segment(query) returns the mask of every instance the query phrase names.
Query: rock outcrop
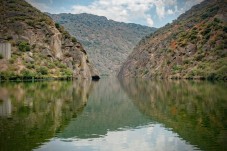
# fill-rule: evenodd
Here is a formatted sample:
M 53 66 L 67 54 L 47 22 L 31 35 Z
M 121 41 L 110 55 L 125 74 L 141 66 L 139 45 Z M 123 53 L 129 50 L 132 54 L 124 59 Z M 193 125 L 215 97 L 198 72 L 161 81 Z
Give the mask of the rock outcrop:
M 199 4 L 193 7 L 188 11 L 180 16 L 178 19 L 158 30 L 153 34 L 146 38 L 142 39 L 138 45 L 134 49 L 133 53 L 128 58 L 120 70 L 119 77 L 125 77 L 129 76 L 132 77 L 155 78 L 173 78 L 206 79 L 227 79 L 227 4 L 225 0 L 206 0 Z
M 12 47 L 12 56 L 10 60 L 0 59 L 0 75 L 4 78 L 27 77 L 44 78 L 48 77 L 59 78 L 69 77 L 80 78 L 92 78 L 92 76 L 98 76 L 96 69 L 94 69 L 88 58 L 87 54 L 82 45 L 73 37 L 60 26 L 53 21 L 50 17 L 42 13 L 38 10 L 23 0 L 0 0 L 0 8 L 1 12 L 0 17 L 0 42 L 7 42 L 11 43 Z

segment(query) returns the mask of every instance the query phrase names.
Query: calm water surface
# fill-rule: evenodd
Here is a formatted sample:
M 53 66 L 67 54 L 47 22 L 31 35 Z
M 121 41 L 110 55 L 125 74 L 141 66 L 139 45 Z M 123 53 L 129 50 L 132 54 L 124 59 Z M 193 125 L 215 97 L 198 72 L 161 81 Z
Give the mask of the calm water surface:
M 125 80 L 109 79 L 103 79 L 98 82 L 85 81 L 61 82 L 11 83 L 0 83 L 0 151 L 25 151 L 29 150 L 44 151 L 112 151 L 119 151 L 123 150 L 136 151 L 172 151 L 211 150 L 223 151 L 227 149 L 227 84 L 223 82 L 167 81 L 156 81 L 129 79 Z

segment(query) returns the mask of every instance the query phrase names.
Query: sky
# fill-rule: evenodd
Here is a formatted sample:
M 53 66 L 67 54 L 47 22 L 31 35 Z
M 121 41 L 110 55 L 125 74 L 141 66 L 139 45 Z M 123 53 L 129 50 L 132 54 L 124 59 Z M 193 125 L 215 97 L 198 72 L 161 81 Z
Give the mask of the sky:
M 64 13 L 78 14 L 83 13 L 87 13 L 106 17 L 109 19 L 116 21 L 129 23 L 133 23 L 159 28 L 163 26 L 168 23 L 170 23 L 174 20 L 181 14 L 188 10 L 193 6 L 202 2 L 204 0 L 25 0 L 43 12 L 47 12 L 55 14 Z

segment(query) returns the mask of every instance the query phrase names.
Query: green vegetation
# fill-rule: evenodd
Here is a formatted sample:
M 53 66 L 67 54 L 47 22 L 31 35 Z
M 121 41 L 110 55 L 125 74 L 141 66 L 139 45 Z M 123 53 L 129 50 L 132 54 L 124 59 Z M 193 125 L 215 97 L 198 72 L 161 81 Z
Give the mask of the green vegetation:
M 30 44 L 27 42 L 24 41 L 20 42 L 18 46 L 19 50 L 23 52 L 30 51 Z
M 0 59 L 3 59 L 3 56 L 0 52 Z
M 44 66 L 40 67 L 37 68 L 37 73 L 40 73 L 42 75 L 47 75 L 48 73 L 48 68 Z
M 182 66 L 180 65 L 175 65 L 171 68 L 175 71 L 181 71 L 182 70 Z
M 12 58 L 10 60 L 9 58 L 9 63 L 12 64 L 14 64 L 15 60 L 16 59 Z
M 12 51 L 11 58 L 7 61 L 0 60 L 1 66 L 0 65 L 1 80 L 16 80 L 41 79 L 61 79 L 61 78 L 65 79 L 69 78 L 70 79 L 73 75 L 73 70 L 68 67 L 67 63 L 70 57 L 74 57 L 77 59 L 74 63 L 79 61 L 83 56 L 74 56 L 78 54 L 77 52 L 83 51 L 81 45 L 76 38 L 71 36 L 59 23 L 55 23 L 51 18 L 34 7 L 33 8 L 30 4 L 23 0 L 7 0 L 2 2 L 3 5 L 0 5 L 0 10 L 2 10 L 0 14 L 0 18 L 7 18 L 4 24 L 0 24 L 0 29 L 2 29 L 0 32 L 1 38 L 5 41 L 11 43 Z M 53 49 L 51 43 L 54 39 L 59 43 L 59 39 L 61 44 L 57 47 L 62 50 L 62 54 L 61 59 L 58 58 Z M 60 31 L 59 37 L 53 38 L 53 36 L 57 34 L 56 29 Z M 67 45 L 71 47 L 73 41 L 74 46 L 68 51 Z M 0 54 L 0 59 L 4 58 Z M 75 51 L 77 53 L 70 53 Z
M 35 22 L 31 20 L 29 20 L 25 22 L 30 26 L 33 27 L 35 26 Z
M 139 77 L 144 75 L 137 71 L 144 71 L 148 70 L 151 75 L 147 75 L 148 79 L 153 77 L 162 78 L 164 74 L 164 78 L 177 78 L 175 77 L 193 79 L 204 79 L 227 80 L 226 64 L 227 60 L 227 39 L 226 35 L 227 29 L 225 19 L 221 16 L 223 15 L 221 10 L 224 10 L 225 5 L 223 1 L 209 1 L 207 2 L 203 2 L 179 17 L 176 21 L 163 27 L 156 31 L 153 35 L 140 41 L 142 41 L 135 49 L 133 56 L 130 56 L 123 66 L 127 68 L 121 70 L 120 75 L 129 75 Z M 154 58 L 142 59 L 150 53 L 153 53 Z
M 82 96 L 86 93 L 83 89 L 77 87 L 82 91 L 71 93 L 73 84 L 72 82 L 63 81 L 59 82 L 44 82 L 36 82 L 32 83 L 28 82 L 18 82 L 14 83 L 4 82 L 1 83 L 1 89 L 3 88 L 7 92 L 6 96 L 10 99 L 10 103 L 13 107 L 13 111 L 12 118 L 8 118 L 0 117 L 1 129 L 0 134 L 1 146 L 1 150 L 5 151 L 9 150 L 13 151 L 18 150 L 18 146 L 20 146 L 20 150 L 25 151 L 29 151 L 34 149 L 38 147 L 42 143 L 46 142 L 46 140 L 51 138 L 55 136 L 58 132 L 63 130 L 65 126 L 69 123 L 70 119 L 80 113 L 83 109 L 85 101 Z M 59 106 L 57 99 L 63 102 Z M 23 139 L 20 138 L 23 136 Z M 83 84 L 82 82 L 79 83 Z M 17 93 L 22 92 L 24 93 Z
M 73 43 L 77 42 L 76 38 L 74 37 L 72 37 L 72 42 L 75 42 Z
M 24 77 L 33 77 L 34 75 L 34 74 L 31 70 L 25 69 L 24 68 L 21 72 L 21 76 Z
M 206 11 L 201 17 L 202 20 L 203 18 L 203 20 L 214 16 L 218 11 L 219 10 L 219 6 L 215 6 L 211 8 Z
M 49 69 L 53 69 L 55 66 L 56 65 L 52 62 L 50 62 L 49 64 L 48 62 L 48 67 Z
M 35 65 L 31 63 L 27 63 L 26 66 L 28 69 L 35 69 Z
M 140 39 L 149 34 L 154 32 L 157 29 L 134 24 L 129 24 L 106 20 L 99 16 L 87 14 L 57 14 L 55 15 L 49 14 L 55 21 L 60 24 L 60 28 L 58 29 L 63 35 L 67 39 L 76 44 L 78 38 L 87 52 L 88 52 L 89 58 L 91 58 L 92 62 L 96 67 L 100 74 L 107 75 L 115 75 L 118 70 L 125 59 L 131 53 L 133 49 L 140 40 Z M 63 26 L 67 29 L 68 33 L 63 31 L 64 28 L 61 26 Z M 76 37 L 70 38 L 69 33 L 72 35 Z
M 141 113 L 160 123 L 164 123 L 165 127 L 170 128 L 174 131 L 178 133 L 181 138 L 188 140 L 192 144 L 196 145 L 202 150 L 225 150 L 226 142 L 226 138 L 221 136 L 227 136 L 223 130 L 227 128 L 226 116 L 225 115 L 225 110 L 227 103 L 226 96 L 227 98 L 226 87 L 226 83 L 221 82 L 195 81 L 171 81 L 165 80 L 161 81 L 147 80 L 142 80 L 138 78 L 133 80 L 126 79 L 122 80 L 122 85 L 128 96 L 134 100 L 134 105 L 137 106 Z
M 227 26 L 224 26 L 223 29 L 223 31 L 227 33 Z
M 60 29 L 60 24 L 59 23 L 55 23 L 55 27 L 58 29 Z
M 68 69 L 63 69 L 61 70 L 62 76 L 71 77 L 73 76 L 73 74 L 72 70 Z

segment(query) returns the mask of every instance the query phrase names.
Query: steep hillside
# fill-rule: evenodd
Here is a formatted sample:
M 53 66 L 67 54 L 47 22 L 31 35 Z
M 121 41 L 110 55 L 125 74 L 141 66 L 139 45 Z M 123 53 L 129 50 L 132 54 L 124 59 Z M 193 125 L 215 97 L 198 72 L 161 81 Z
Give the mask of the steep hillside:
M 89 14 L 58 14 L 54 15 L 48 14 L 57 22 L 65 27 L 67 31 L 69 31 L 73 36 L 77 36 L 78 40 L 83 44 L 87 51 L 91 61 L 100 72 L 102 74 L 115 75 L 119 70 L 121 65 L 126 59 L 136 45 L 141 39 L 143 37 L 155 31 L 155 28 L 148 27 L 134 24 L 128 24 L 124 23 L 116 22 L 112 20 L 109 20 L 105 17 L 98 16 Z
M 11 59 L 7 60 L 1 57 L 0 58 L 0 74 L 3 79 L 29 78 L 33 77 L 38 78 L 45 78 L 49 77 L 60 78 L 66 77 L 83 78 L 90 78 L 93 76 L 97 75 L 89 61 L 86 52 L 80 43 L 60 26 L 53 21 L 50 17 L 42 13 L 23 0 L 0 0 L 0 43 L 10 42 L 12 46 L 12 55 Z
M 122 66 L 119 76 L 145 77 L 146 78 L 182 78 L 205 79 L 203 78 L 212 79 L 227 79 L 227 6 L 227 2 L 224 0 L 205 0 L 204 2 L 191 8 L 190 10 L 183 14 L 175 21 L 158 30 L 147 38 L 144 38 L 135 48 L 133 52 Z

